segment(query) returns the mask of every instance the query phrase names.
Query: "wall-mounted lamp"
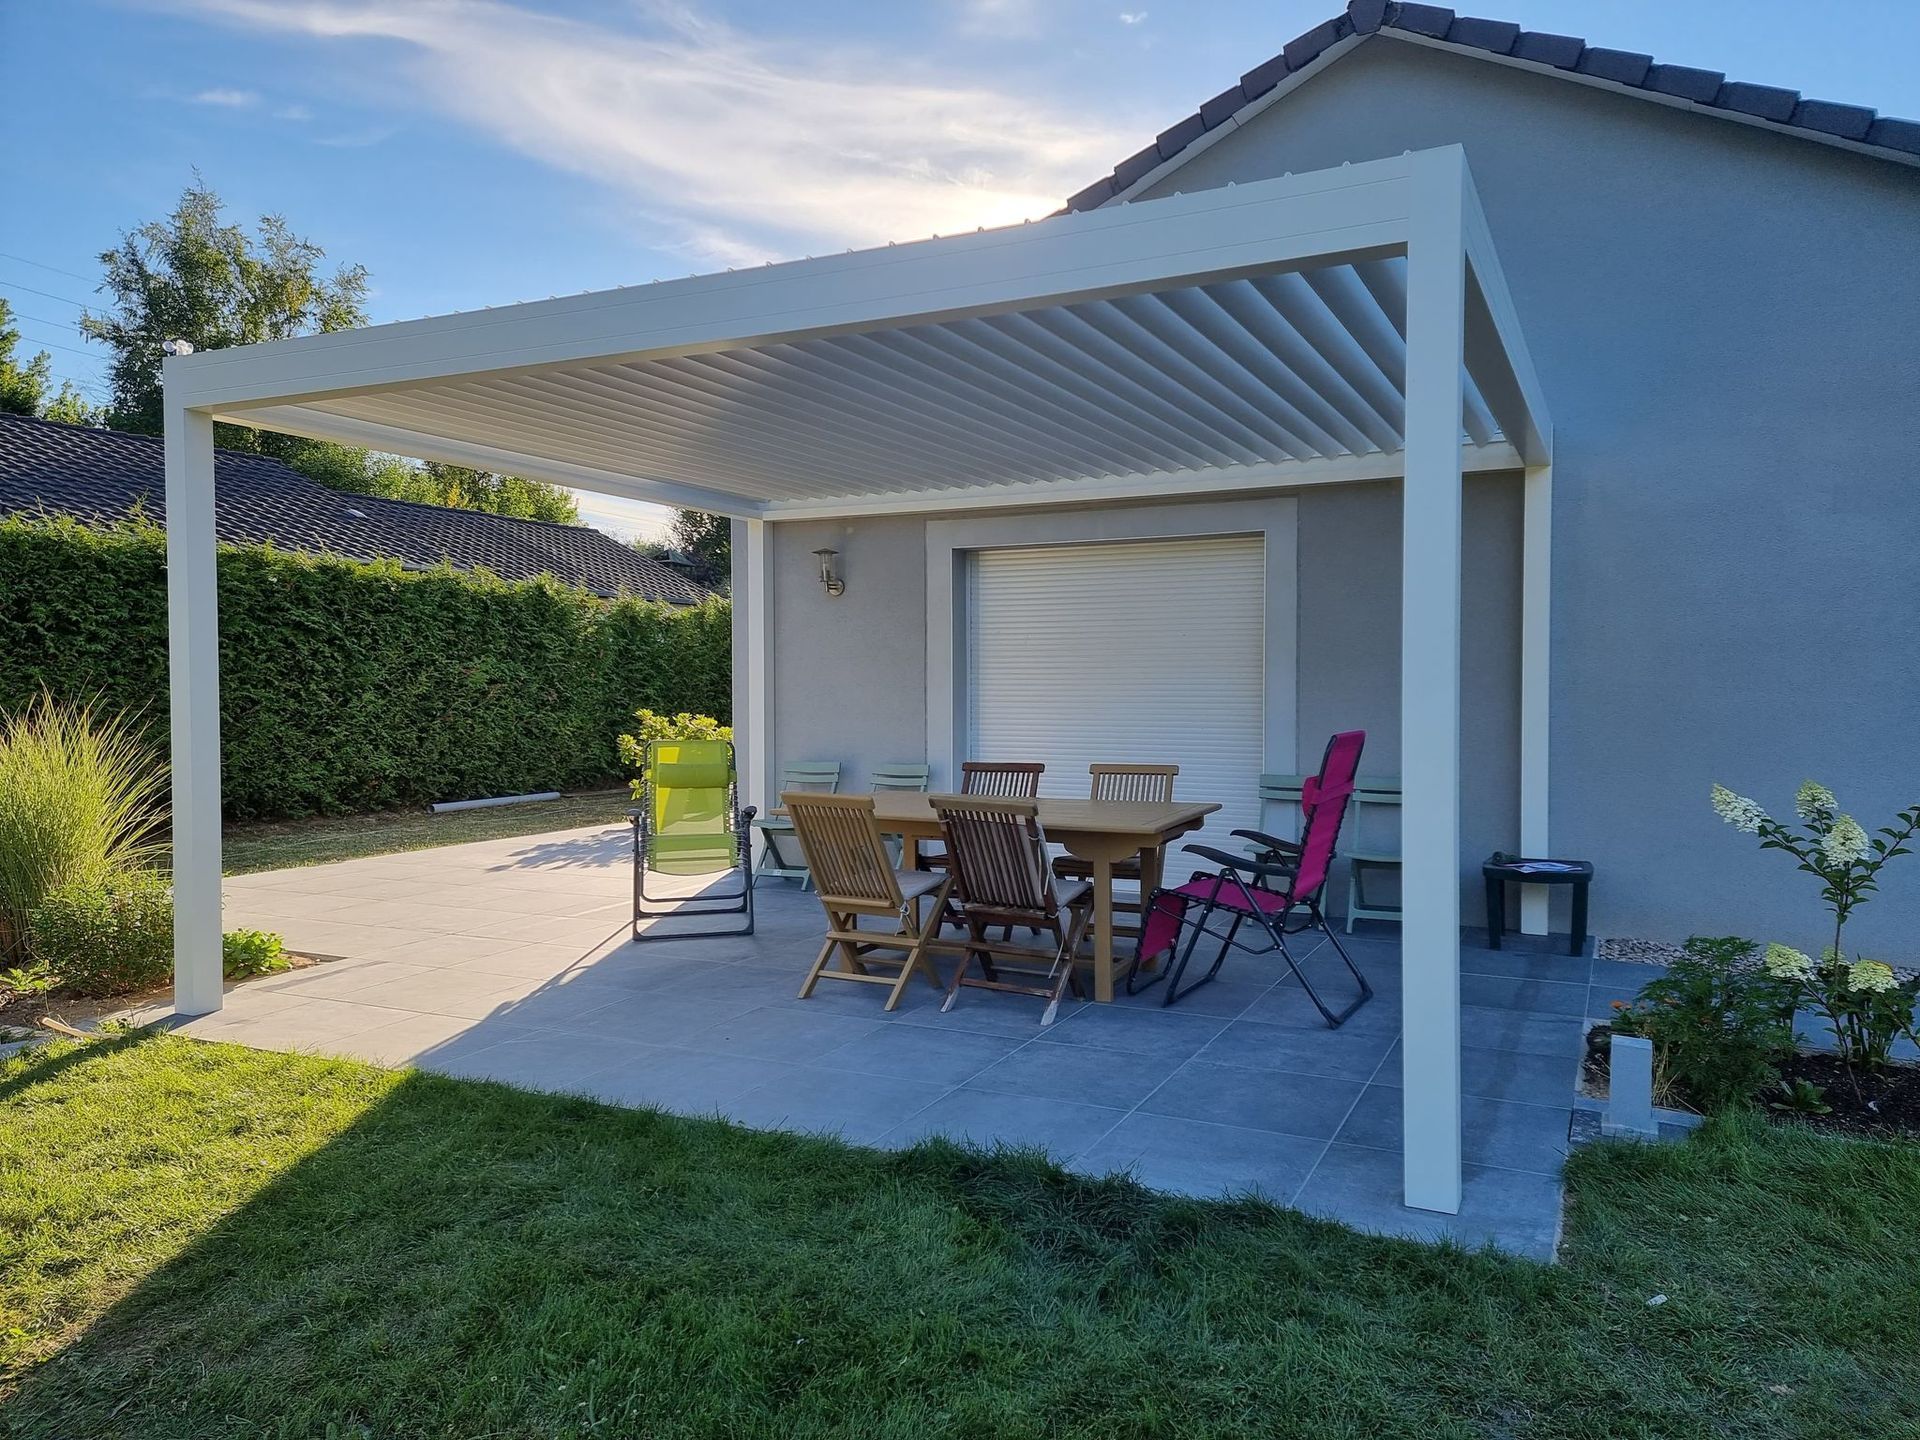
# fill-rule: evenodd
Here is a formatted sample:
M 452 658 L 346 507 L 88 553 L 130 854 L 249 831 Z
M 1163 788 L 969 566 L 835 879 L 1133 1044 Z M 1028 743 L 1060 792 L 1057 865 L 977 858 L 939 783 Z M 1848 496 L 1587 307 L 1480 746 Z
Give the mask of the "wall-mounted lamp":
M 812 552 L 820 560 L 820 580 L 828 595 L 835 598 L 841 596 L 845 590 L 845 581 L 835 572 L 834 563 L 839 553 L 831 548 L 822 548 Z

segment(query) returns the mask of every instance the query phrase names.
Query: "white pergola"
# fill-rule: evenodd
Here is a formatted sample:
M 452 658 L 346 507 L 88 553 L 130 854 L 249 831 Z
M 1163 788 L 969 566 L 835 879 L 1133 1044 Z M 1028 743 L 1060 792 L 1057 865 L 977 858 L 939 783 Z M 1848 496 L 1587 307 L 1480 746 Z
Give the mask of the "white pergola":
M 1461 148 L 1451 148 L 887 248 L 167 359 L 165 366 L 177 1011 L 193 1016 L 221 1006 L 220 795 L 212 421 L 232 421 L 733 516 L 744 522 L 745 694 L 736 697 L 746 798 L 764 807 L 772 771 L 766 690 L 770 616 L 768 527 L 789 520 L 1261 494 L 1340 482 L 1403 478 L 1402 807 L 1405 1002 L 1406 1203 L 1452 1213 L 1460 1202 L 1459 813 L 1462 474 L 1473 470 L 1525 473 L 1520 769 L 1522 850 L 1546 853 L 1551 426 Z M 1545 931 L 1544 898 L 1529 894 L 1524 928 Z

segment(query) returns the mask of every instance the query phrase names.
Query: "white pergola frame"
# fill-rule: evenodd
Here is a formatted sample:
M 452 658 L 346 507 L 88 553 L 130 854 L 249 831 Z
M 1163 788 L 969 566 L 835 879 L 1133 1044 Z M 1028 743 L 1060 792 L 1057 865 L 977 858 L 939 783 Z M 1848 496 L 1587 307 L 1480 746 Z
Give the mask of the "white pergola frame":
M 732 515 L 745 524 L 739 564 L 745 693 L 735 697 L 747 798 L 764 806 L 772 770 L 766 685 L 771 630 L 770 527 L 783 521 L 1284 492 L 1306 486 L 1402 477 L 1404 502 L 1401 742 L 1405 1005 L 1420 1022 L 1405 1031 L 1405 1201 L 1416 1208 L 1457 1212 L 1461 1191 L 1459 975 L 1461 880 L 1459 809 L 1462 473 L 1524 471 L 1520 773 L 1522 850 L 1547 853 L 1551 427 L 1462 149 L 1450 148 L 885 249 L 169 359 L 164 362 L 176 916 L 175 1006 L 183 1016 L 221 1007 L 220 772 L 212 424 L 216 418 L 539 478 L 558 484 Z M 853 495 L 753 496 L 720 483 L 634 475 L 476 442 L 449 425 L 431 433 L 336 414 L 313 405 L 478 377 L 541 375 L 571 365 L 707 355 L 988 316 L 1399 255 L 1406 256 L 1404 447 L 1401 452 Z M 1504 439 L 1487 445 L 1462 444 L 1463 371 L 1471 374 Z M 1545 932 L 1544 900 L 1535 887 L 1523 908 L 1523 929 Z

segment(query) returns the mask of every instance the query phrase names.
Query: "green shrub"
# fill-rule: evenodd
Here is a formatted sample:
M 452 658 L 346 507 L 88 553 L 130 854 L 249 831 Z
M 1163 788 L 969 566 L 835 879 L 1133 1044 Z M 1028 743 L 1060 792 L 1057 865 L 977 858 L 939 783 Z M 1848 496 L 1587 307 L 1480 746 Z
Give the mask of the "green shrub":
M 1748 1102 L 1779 1079 L 1777 1064 L 1793 1049 L 1792 998 L 1786 987 L 1756 964 L 1756 944 L 1738 937 L 1693 937 L 1665 975 L 1646 984 L 1633 1004 L 1615 1013 L 1614 1029 L 1647 1038 L 1653 1045 L 1656 1091 L 1665 1101 L 1684 1100 L 1710 1111 Z
M 610 785 L 624 775 L 616 739 L 637 706 L 730 717 L 730 609 L 723 599 L 684 609 L 628 598 L 609 603 L 549 580 L 513 582 L 451 571 L 407 572 L 399 566 L 222 546 L 219 556 L 223 805 L 230 818 L 355 812 L 472 797 Z M 100 696 L 103 707 L 143 708 L 151 742 L 164 751 L 167 675 L 164 535 L 149 526 L 95 532 L 68 521 L 0 519 L 0 714 L 27 704 L 44 687 L 57 696 Z
M 24 959 L 23 939 L 35 908 L 56 888 L 98 886 L 115 873 L 153 857 L 155 821 L 168 778 L 138 733 L 122 719 L 96 719 L 90 709 L 58 704 L 44 691 L 0 725 L 0 958 Z
M 635 799 L 643 798 L 648 747 L 653 742 L 679 740 L 732 740 L 732 730 L 713 716 L 683 712 L 667 716 L 644 707 L 634 712 L 634 730 L 618 736 L 619 755 L 628 767 L 641 773 L 629 782 Z
M 172 976 L 173 912 L 170 886 L 157 871 L 134 870 L 54 888 L 33 909 L 30 934 L 35 960 L 63 984 L 83 996 L 111 996 L 162 985 Z
M 57 887 L 33 911 L 30 934 L 34 962 L 31 970 L 18 973 L 38 990 L 60 985 L 86 996 L 113 996 L 164 985 L 171 979 L 173 955 L 173 908 L 171 887 L 157 870 L 132 870 L 111 874 L 107 879 Z M 223 935 L 223 974 L 230 980 L 289 969 L 279 934 L 241 928 Z
M 226 978 L 232 980 L 287 970 L 291 964 L 284 953 L 282 937 L 274 933 L 248 929 L 227 931 L 223 937 L 223 971 Z

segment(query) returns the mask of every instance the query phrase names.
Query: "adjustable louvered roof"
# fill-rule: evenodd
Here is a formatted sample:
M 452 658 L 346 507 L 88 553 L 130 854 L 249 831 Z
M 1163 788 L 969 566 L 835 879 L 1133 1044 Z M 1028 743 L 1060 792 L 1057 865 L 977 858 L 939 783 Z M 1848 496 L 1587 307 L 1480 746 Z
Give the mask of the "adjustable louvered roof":
M 1408 245 L 1418 231 L 1419 157 L 1410 156 L 982 232 L 786 264 L 199 355 L 168 363 L 184 400 L 228 419 L 704 509 L 769 517 L 1094 496 L 1118 487 L 1179 491 L 1397 474 L 1406 424 Z M 1459 423 L 1467 468 L 1508 468 L 1541 457 L 1545 418 L 1469 182 L 1450 207 L 1470 275 Z

